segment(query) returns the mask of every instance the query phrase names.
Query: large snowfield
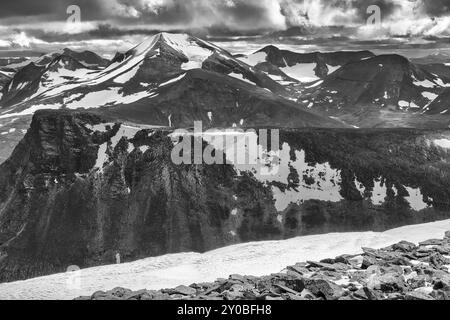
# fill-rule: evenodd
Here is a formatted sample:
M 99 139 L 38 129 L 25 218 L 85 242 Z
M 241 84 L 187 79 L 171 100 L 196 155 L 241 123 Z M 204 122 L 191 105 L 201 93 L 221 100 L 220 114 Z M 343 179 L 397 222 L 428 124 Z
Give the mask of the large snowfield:
M 286 266 L 300 262 L 330 258 L 344 254 L 359 254 L 362 247 L 379 248 L 385 247 L 404 240 L 416 243 L 434 238 L 441 239 L 446 231 L 450 231 L 450 220 L 404 227 L 381 233 L 372 232 L 331 234 L 300 237 L 288 240 L 251 243 L 236 245 L 203 254 L 192 253 L 176 254 L 146 259 L 135 262 L 92 268 L 70 273 L 60 274 L 13 283 L 0 284 L 0 299 L 50 299 L 65 300 L 92 294 L 100 290 L 110 290 L 116 287 L 123 287 L 134 290 L 171 288 L 182 284 L 187 285 L 194 283 L 211 282 L 219 278 L 225 278 L 232 274 L 260 276 L 281 272 Z

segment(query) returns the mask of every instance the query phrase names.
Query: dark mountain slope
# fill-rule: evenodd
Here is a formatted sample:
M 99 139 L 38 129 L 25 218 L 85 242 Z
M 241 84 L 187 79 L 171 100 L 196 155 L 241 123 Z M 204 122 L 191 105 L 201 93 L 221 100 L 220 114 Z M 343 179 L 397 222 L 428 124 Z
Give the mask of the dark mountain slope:
M 432 120 L 420 115 L 428 109 L 435 98 L 444 90 L 449 80 L 437 76 L 409 62 L 406 58 L 396 55 L 383 55 L 357 62 L 349 63 L 306 91 L 300 102 L 309 108 L 316 109 L 360 127 L 375 126 L 395 126 L 403 121 L 403 127 L 407 123 L 416 123 L 431 124 Z M 444 122 L 439 125 L 446 128 L 450 122 Z M 404 118 L 396 124 L 395 118 Z M 388 121 L 390 116 L 394 121 Z
M 15 74 L 14 76 L 7 85 L 5 85 L 2 91 L 3 94 L 1 98 L 2 106 L 7 106 L 7 105 L 22 101 L 30 96 L 37 89 L 37 85 L 45 69 L 45 67 L 40 66 L 30 63 Z
M 442 92 L 433 102 L 429 104 L 425 110 L 425 114 L 432 115 L 441 115 L 445 117 L 450 115 L 450 88 L 445 88 Z
M 270 92 L 243 81 L 223 75 L 198 69 L 194 69 L 184 73 L 174 78 L 179 80 L 158 87 L 151 91 L 148 98 L 144 98 L 131 104 L 117 106 L 113 108 L 103 108 L 95 112 L 104 115 L 112 116 L 116 118 L 151 125 L 157 125 L 179 127 L 192 127 L 195 121 L 203 121 L 205 126 L 215 127 L 252 126 L 317 127 L 344 127 L 345 125 L 332 119 L 325 117 L 278 96 Z

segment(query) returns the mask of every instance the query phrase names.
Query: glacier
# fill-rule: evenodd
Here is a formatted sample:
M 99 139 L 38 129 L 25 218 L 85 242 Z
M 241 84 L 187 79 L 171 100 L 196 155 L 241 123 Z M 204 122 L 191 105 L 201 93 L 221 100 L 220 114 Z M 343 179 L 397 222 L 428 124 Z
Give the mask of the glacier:
M 256 242 L 236 245 L 201 254 L 197 253 L 182 253 L 144 259 L 134 262 L 97 267 L 16 282 L 0 284 L 0 299 L 5 300 L 31 299 L 38 300 L 69 300 L 81 296 L 89 296 L 98 291 L 107 291 L 119 286 L 134 290 L 146 289 L 151 290 L 157 290 L 195 283 L 212 282 L 218 278 L 226 278 L 232 274 L 262 276 L 280 272 L 289 265 L 310 260 L 321 260 L 327 258 L 331 258 L 344 254 L 358 254 L 362 252 L 361 247 L 382 248 L 404 240 L 416 243 L 434 238 L 442 238 L 445 232 L 450 230 L 450 220 L 403 227 L 379 233 L 371 232 L 337 233 L 299 237 L 287 240 L 277 241 Z

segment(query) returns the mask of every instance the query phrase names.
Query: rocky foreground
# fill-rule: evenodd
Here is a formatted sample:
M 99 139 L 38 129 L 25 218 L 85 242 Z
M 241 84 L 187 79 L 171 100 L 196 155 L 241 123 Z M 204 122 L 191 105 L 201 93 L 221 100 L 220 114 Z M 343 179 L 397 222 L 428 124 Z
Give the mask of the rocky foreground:
M 82 297 L 77 300 L 450 300 L 450 230 L 443 240 L 428 240 L 417 245 L 407 242 L 401 242 L 386 248 L 378 250 L 363 247 L 363 254 L 354 256 L 346 255 L 317 262 L 310 261 L 287 267 L 282 273 L 258 278 L 250 276 L 233 275 L 226 279 L 219 279 L 213 283 L 202 283 L 157 291 L 142 290 L 135 292 L 127 289 L 117 288 L 107 292 L 96 292 L 90 297 Z

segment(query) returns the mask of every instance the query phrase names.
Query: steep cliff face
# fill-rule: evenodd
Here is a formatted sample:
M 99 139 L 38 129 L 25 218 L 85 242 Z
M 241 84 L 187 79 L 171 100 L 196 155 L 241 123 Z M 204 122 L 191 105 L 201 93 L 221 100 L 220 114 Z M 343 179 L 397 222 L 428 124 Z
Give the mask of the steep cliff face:
M 1 245 L 0 276 L 1 281 L 25 278 L 62 271 L 70 265 L 89 266 L 113 262 L 116 252 L 121 252 L 122 259 L 129 260 L 171 252 L 190 251 L 205 251 L 239 241 L 229 232 L 236 229 L 237 219 L 231 219 L 232 205 L 240 199 L 235 197 L 246 177 L 238 178 L 232 166 L 176 166 L 171 159 L 173 143 L 167 132 L 157 132 L 110 124 L 101 124 L 98 117 L 88 114 L 61 112 L 40 112 L 35 115 L 31 128 L 8 161 L 3 164 L 0 170 L 0 241 Z M 257 208 L 270 207 L 270 196 L 260 184 L 243 193 L 243 197 L 249 192 L 263 195 L 253 200 Z M 257 209 L 263 225 L 270 211 L 266 209 Z
M 244 167 L 233 165 L 176 165 L 171 158 L 177 139 L 170 131 L 136 128 L 120 124 L 106 123 L 94 114 L 63 111 L 42 111 L 35 115 L 30 129 L 9 160 L 0 166 L 0 281 L 23 279 L 63 271 L 70 265 L 85 267 L 114 263 L 116 253 L 120 253 L 123 261 L 130 261 L 146 257 L 185 251 L 205 251 L 240 242 L 289 238 L 298 235 L 336 231 L 382 230 L 401 225 L 434 220 L 450 216 L 450 172 L 448 144 L 450 133 L 411 130 L 389 131 L 357 131 L 329 129 L 286 130 L 281 132 L 278 171 L 273 175 L 260 175 L 262 166 Z

